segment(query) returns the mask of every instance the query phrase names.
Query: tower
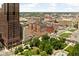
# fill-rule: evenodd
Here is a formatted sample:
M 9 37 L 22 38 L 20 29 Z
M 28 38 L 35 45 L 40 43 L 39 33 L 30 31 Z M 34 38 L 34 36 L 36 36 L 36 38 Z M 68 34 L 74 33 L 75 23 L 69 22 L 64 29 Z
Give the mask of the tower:
M 2 6 L 2 7 L 3 12 L 2 10 L 3 14 L 4 28 L 4 32 L 2 34 L 4 42 L 4 45 L 8 48 L 12 47 L 21 43 L 22 41 L 22 40 L 20 36 L 20 28 L 19 15 L 19 3 L 4 3 Z

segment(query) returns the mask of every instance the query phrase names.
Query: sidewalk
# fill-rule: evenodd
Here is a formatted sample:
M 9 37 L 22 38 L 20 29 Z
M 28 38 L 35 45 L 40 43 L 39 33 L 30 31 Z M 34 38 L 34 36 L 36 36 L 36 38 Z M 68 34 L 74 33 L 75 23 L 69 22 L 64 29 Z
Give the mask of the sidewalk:
M 0 56 L 14 56 L 13 52 L 9 50 L 5 49 L 4 49 L 0 51 Z

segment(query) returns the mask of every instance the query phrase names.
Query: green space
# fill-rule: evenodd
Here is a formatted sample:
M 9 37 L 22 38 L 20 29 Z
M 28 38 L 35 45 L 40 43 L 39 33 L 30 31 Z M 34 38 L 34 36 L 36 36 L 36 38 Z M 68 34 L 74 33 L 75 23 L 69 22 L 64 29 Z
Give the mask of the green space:
M 59 37 L 53 37 L 51 38 L 46 34 L 42 36 L 41 36 L 41 39 L 39 39 L 40 37 L 35 37 L 32 38 L 28 41 L 26 41 L 22 44 L 24 44 L 24 46 L 20 46 L 16 48 L 14 53 L 17 55 L 30 56 L 35 56 L 33 55 L 37 56 L 35 55 L 40 56 L 45 56 L 52 55 L 55 49 L 56 50 L 60 50 L 64 49 L 67 45 L 65 42 L 67 37 L 68 38 L 72 33 L 73 31 L 74 33 L 75 29 L 68 29 L 70 30 L 63 32 L 62 35 L 61 33 Z M 78 43 L 73 46 L 70 46 L 66 49 L 64 50 L 68 52 L 68 56 L 79 56 L 79 44 Z
M 69 54 L 72 56 L 79 56 L 79 43 L 75 45 L 71 53 Z
M 66 31 L 65 31 L 59 35 L 62 37 L 66 37 L 65 38 L 71 37 L 69 36 L 73 33 L 72 32 L 76 31 L 76 28 L 70 28 Z
M 70 46 L 65 50 L 69 52 L 68 56 L 79 56 L 79 43 L 75 44 L 74 48 L 73 46 Z
M 68 54 L 69 56 L 72 51 L 74 47 L 70 46 L 64 51 L 66 51 L 70 53 Z
M 67 38 L 73 33 L 70 31 L 67 31 L 63 32 L 61 35 L 60 33 L 60 37 L 64 37 Z
M 46 33 L 45 35 L 43 35 L 41 40 L 39 40 L 39 37 L 36 37 L 32 38 L 29 42 L 24 43 L 24 47 L 22 46 L 16 48 L 15 50 L 15 54 L 18 55 L 28 56 L 37 55 L 45 56 L 50 55 L 53 53 L 53 50 L 59 50 L 64 48 L 68 45 L 64 43 L 66 42 L 65 41 L 66 39 L 62 37 L 52 38 L 54 37 L 50 38 Z M 29 44 L 26 44 L 27 43 Z
M 69 29 L 69 31 L 73 32 L 77 29 L 74 28 L 70 28 L 72 29 Z

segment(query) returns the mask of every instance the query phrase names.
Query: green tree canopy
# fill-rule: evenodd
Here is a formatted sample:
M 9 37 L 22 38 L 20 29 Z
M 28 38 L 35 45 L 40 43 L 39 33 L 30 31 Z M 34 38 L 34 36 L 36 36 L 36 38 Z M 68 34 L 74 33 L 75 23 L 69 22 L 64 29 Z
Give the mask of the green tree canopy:
M 46 34 L 42 36 L 42 40 L 48 40 L 50 37 Z

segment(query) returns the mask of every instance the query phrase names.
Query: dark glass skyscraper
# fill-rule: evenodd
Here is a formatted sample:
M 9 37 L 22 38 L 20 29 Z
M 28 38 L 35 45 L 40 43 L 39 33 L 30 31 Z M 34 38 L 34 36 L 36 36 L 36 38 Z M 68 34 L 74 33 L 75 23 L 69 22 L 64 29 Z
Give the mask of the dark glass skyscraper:
M 20 33 L 20 28 L 19 15 L 19 3 L 4 3 L 2 6 L 2 13 L 1 11 L 2 16 L 2 20 L 0 20 L 1 21 L 3 21 L 1 23 L 2 29 L 0 29 L 0 34 L 2 37 L 4 45 L 8 48 L 12 47 L 21 43 L 22 41 L 20 35 L 21 31 Z

